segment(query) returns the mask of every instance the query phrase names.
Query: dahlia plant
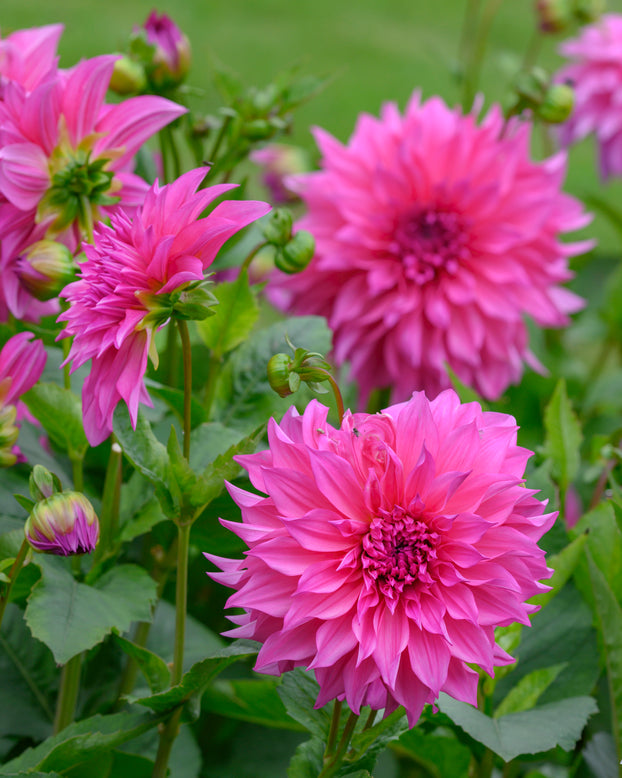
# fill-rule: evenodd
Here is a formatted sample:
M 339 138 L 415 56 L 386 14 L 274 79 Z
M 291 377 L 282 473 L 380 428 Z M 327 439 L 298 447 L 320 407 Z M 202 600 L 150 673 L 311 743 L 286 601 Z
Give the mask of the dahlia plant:
M 440 95 L 411 68 L 405 107 L 388 69 L 381 112 L 326 116 L 313 131 L 320 157 L 293 144 L 295 110 L 329 82 L 290 69 L 268 84 L 247 86 L 232 72 L 205 59 L 203 46 L 159 9 L 127 31 L 126 49 L 61 66 L 57 53 L 62 24 L 14 30 L 0 38 L 0 705 L 0 775 L 210 778 L 371 778 L 600 778 L 622 774 L 621 392 L 622 272 L 606 243 L 605 218 L 621 233 L 620 209 L 601 190 L 574 191 L 575 141 L 593 132 L 600 145 L 603 177 L 616 174 L 617 91 L 622 83 L 614 49 L 617 14 L 600 15 L 599 0 L 539 0 L 520 18 L 533 36 L 525 51 L 514 50 L 512 74 L 498 69 L 491 35 L 506 11 L 492 1 L 467 3 L 454 92 Z M 550 35 L 574 35 L 558 49 L 575 60 L 550 76 L 539 59 Z M 506 95 L 487 92 L 487 50 Z M 217 90 L 196 87 L 208 71 Z M 345 142 L 337 119 L 355 130 Z

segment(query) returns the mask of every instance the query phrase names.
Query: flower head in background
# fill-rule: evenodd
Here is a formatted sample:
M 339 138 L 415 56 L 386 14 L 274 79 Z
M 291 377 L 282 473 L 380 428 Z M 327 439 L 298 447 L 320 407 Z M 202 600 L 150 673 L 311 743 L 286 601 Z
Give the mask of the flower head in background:
M 20 401 L 20 397 L 38 381 L 45 367 L 46 353 L 42 341 L 33 340 L 33 333 L 23 332 L 11 337 L 5 344 L 0 352 L 0 466 L 9 466 L 15 464 L 19 456 L 19 451 L 15 446 L 19 431 L 19 422 L 29 416 L 26 406 Z
M 314 670 L 321 690 L 316 707 L 334 699 L 345 700 L 356 714 L 366 705 L 389 712 L 403 704 L 413 727 L 425 703 L 433 703 L 441 691 L 475 705 L 479 674 L 467 665 L 474 663 L 492 675 L 494 666 L 513 661 L 495 644 L 494 627 L 518 621 L 527 625 L 535 608 L 524 601 L 546 588 L 538 581 L 551 575 L 537 541 L 556 519 L 523 483 L 523 471 L 530 453 L 516 445 L 516 422 L 509 415 L 483 412 L 477 403 L 461 405 L 456 394 L 448 389 L 431 402 L 421 393 L 376 415 L 347 413 L 340 430 L 327 424 L 327 408 L 313 400 L 301 416 L 291 407 L 280 424 L 269 421 L 269 450 L 237 458 L 262 496 L 229 486 L 233 498 L 242 510 L 242 522 L 222 522 L 249 545 L 244 561 L 205 555 L 224 571 L 209 575 L 236 590 L 226 606 L 244 609 L 244 614 L 229 617 L 238 626 L 227 634 L 263 642 L 255 669 L 277 675 L 300 665 Z
M 104 102 L 116 56 L 101 56 L 81 62 L 69 71 L 55 71 L 29 93 L 14 81 L 6 84 L 0 108 L 0 195 L 10 205 L 0 213 L 0 240 L 14 229 L 14 222 L 26 214 L 31 224 L 44 225 L 46 239 L 60 235 L 72 252 L 80 243 L 81 233 L 91 221 L 111 214 L 118 204 L 127 209 L 141 205 L 149 184 L 132 172 L 133 158 L 142 144 L 152 135 L 186 111 L 183 107 L 161 97 L 139 96 L 113 106 Z
M 276 143 L 272 143 L 260 149 L 255 150 L 250 153 L 249 158 L 260 167 L 262 173 L 261 178 L 264 185 L 270 192 L 272 202 L 276 205 L 290 204 L 299 201 L 298 195 L 287 186 L 286 177 L 304 172 L 309 169 L 308 161 L 303 150 L 294 146 Z
M 57 45 L 63 30 L 63 24 L 55 24 L 34 28 L 18 30 L 0 40 L 0 99 L 2 99 L 4 84 L 9 80 L 22 86 L 28 92 L 47 77 L 49 73 L 55 69 L 57 64 Z
M 573 61 L 556 74 L 556 80 L 571 83 L 574 89 L 575 106 L 569 120 L 559 128 L 560 142 L 567 147 L 593 133 L 598 145 L 600 173 L 603 179 L 622 174 L 622 15 L 607 14 L 594 24 L 584 27 L 577 38 L 567 41 L 560 46 L 560 53 Z
M 149 356 L 157 362 L 153 335 L 172 315 L 172 295 L 203 279 L 206 271 L 227 239 L 268 211 L 271 207 L 263 202 L 230 200 L 219 203 L 205 219 L 198 217 L 212 201 L 236 185 L 224 184 L 196 191 L 208 170 L 204 168 L 190 171 L 166 186 L 153 185 L 133 219 L 121 209 L 111 217 L 111 227 L 99 223 L 95 231 L 95 245 L 85 245 L 87 260 L 80 268 L 81 278 L 65 288 L 61 296 L 68 300 L 70 308 L 58 318 L 67 323 L 63 335 L 74 337 L 69 357 L 73 371 L 91 359 L 91 370 L 83 386 L 83 411 L 86 434 L 91 445 L 97 445 L 111 433 L 114 409 L 120 400 L 126 401 L 133 425 L 136 421 L 139 402 L 150 404 L 143 380 Z
M 99 522 L 92 505 L 82 493 L 69 491 L 52 494 L 34 505 L 25 525 L 25 535 L 31 547 L 43 553 L 66 556 L 78 554 L 90 553 L 95 547 L 99 538 Z
M 344 146 L 320 128 L 314 133 L 323 156 L 321 171 L 290 178 L 308 208 L 298 227 L 311 231 L 316 241 L 316 255 L 307 269 L 294 277 L 275 276 L 268 290 L 273 303 L 293 313 L 325 315 L 334 333 L 334 358 L 338 365 L 349 361 L 352 375 L 359 383 L 362 405 L 374 388 L 392 387 L 392 400 L 402 400 L 421 388 L 431 397 L 450 385 L 446 364 L 465 382 L 487 398 L 496 398 L 523 374 L 523 360 L 538 365 L 529 349 L 524 314 L 543 326 L 563 326 L 569 323 L 568 314 L 582 307 L 582 300 L 559 285 L 571 277 L 567 260 L 592 244 L 562 244 L 560 233 L 580 228 L 589 221 L 580 204 L 560 191 L 566 161 L 561 154 L 537 164 L 529 159 L 529 125 L 512 124 L 505 131 L 501 110 L 495 106 L 478 126 L 475 116 L 449 109 L 438 97 L 422 103 L 416 92 L 402 117 L 393 103 L 385 105 L 380 119 L 363 114 L 349 143 Z

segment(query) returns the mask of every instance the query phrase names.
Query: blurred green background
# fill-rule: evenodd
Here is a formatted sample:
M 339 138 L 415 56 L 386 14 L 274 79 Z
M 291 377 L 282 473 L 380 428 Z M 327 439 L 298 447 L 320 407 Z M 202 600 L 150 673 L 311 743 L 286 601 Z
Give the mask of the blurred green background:
M 327 88 L 297 113 L 291 142 L 313 149 L 309 125 L 321 125 L 344 141 L 351 134 L 358 112 L 367 111 L 377 114 L 382 101 L 395 100 L 403 107 L 414 88 L 421 88 L 424 95 L 441 94 L 451 104 L 459 101 L 457 50 L 468 0 L 382 0 L 210 0 L 186 0 L 182 2 L 142 0 L 54 0 L 2 0 L 0 25 L 3 35 L 17 28 L 61 21 L 66 25 L 60 48 L 62 65 L 69 66 L 81 57 L 121 50 L 133 26 L 141 24 L 152 9 L 168 13 L 187 32 L 193 47 L 193 66 L 190 83 L 206 93 L 194 98 L 193 107 L 197 112 L 213 110 L 219 105 L 209 77 L 214 58 L 237 71 L 248 85 L 264 86 L 279 71 L 298 63 L 305 73 L 334 76 Z M 493 23 L 481 84 L 487 103 L 503 99 L 535 30 L 532 0 L 504 0 Z M 622 203 L 622 184 L 601 185 L 596 174 L 594 146 L 589 140 L 571 151 L 567 190 L 582 198 L 594 193 L 615 203 Z M 602 216 L 587 231 L 599 239 L 601 253 L 612 255 L 620 254 L 620 238 Z M 560 37 L 545 40 L 540 62 L 553 70 L 562 63 L 556 52 Z M 622 13 L 622 0 L 608 0 L 608 10 Z M 535 138 L 535 154 L 540 153 L 539 139 Z

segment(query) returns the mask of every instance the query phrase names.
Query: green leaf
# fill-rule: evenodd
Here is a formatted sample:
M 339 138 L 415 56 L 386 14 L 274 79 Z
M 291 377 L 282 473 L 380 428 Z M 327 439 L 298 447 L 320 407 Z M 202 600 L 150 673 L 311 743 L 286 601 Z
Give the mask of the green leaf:
M 284 675 L 282 684 L 278 688 L 278 693 L 289 715 L 301 724 L 314 736 L 325 741 L 330 727 L 332 712 L 334 706 L 333 702 L 317 710 L 313 708 L 319 693 L 319 687 L 312 673 L 297 668 Z
M 545 582 L 551 588 L 549 591 L 536 595 L 529 600 L 530 604 L 544 606 L 559 592 L 571 577 L 582 558 L 585 546 L 588 538 L 587 533 L 583 533 L 571 541 L 564 549 L 562 549 L 559 553 L 548 558 L 547 563 L 549 567 L 553 568 L 554 572 L 553 576 Z
M 584 515 L 574 528 L 573 532 L 582 532 L 587 533 L 587 546 L 594 562 L 601 572 L 609 587 L 618 596 L 618 600 L 622 605 L 622 533 L 618 524 L 611 501 L 599 504 L 595 509 Z
M 400 708 L 365 731 L 355 732 L 351 742 L 351 746 L 355 753 L 360 754 L 359 758 L 349 763 L 349 769 L 353 772 L 357 770 L 370 771 L 374 769 L 377 758 L 389 743 L 396 740 L 410 728 L 403 708 Z
M 182 705 L 187 706 L 187 719 L 193 720 L 199 715 L 201 695 L 214 678 L 228 666 L 239 660 L 256 654 L 257 650 L 256 645 L 248 641 L 236 641 L 231 645 L 212 654 L 202 661 L 194 665 L 182 678 L 179 684 L 164 692 L 132 700 L 132 701 L 150 708 L 156 712 L 166 712 L 174 709 Z
M 432 778 L 468 778 L 472 752 L 455 738 L 437 736 L 432 733 L 424 733 L 417 729 L 413 729 L 403 734 L 396 745 L 394 750 L 401 755 L 407 755 L 415 763 L 422 766 Z
M 184 396 L 183 390 L 173 388 L 147 378 L 145 384 L 151 394 L 162 398 L 175 412 L 181 421 L 183 420 Z M 191 428 L 193 429 L 206 420 L 206 416 L 205 411 L 201 403 L 193 396 L 191 398 Z
M 579 451 L 582 439 L 580 424 L 568 397 L 564 379 L 560 379 L 550 402 L 544 412 L 544 424 L 546 433 L 544 451 L 545 455 L 551 459 L 553 467 L 552 473 L 554 479 L 558 482 L 563 493 L 577 474 L 580 462 L 580 455 Z
M 607 675 L 611 704 L 611 711 L 613 732 L 616 745 L 618 761 L 622 761 L 622 609 L 618 600 L 609 585 L 607 580 L 595 562 L 592 556 L 588 551 L 587 557 L 601 639 L 601 648 L 607 671 Z
M 84 431 L 82 419 L 82 411 L 80 399 L 69 390 L 65 389 L 57 384 L 39 382 L 22 397 L 32 414 L 36 417 L 55 444 L 72 455 L 82 457 L 88 448 L 88 443 Z
M 6 609 L 0 634 L 0 683 L 2 690 L 2 705 L 0 705 L 0 735 L 28 736 L 39 740 L 47 737 L 51 733 L 54 716 L 54 707 L 58 677 L 56 665 L 48 648 L 42 643 L 32 638 L 25 624 L 22 612 L 15 606 L 9 604 Z
M 314 737 L 298 746 L 287 769 L 287 778 L 317 778 L 323 767 L 324 740 L 318 737 Z
M 444 367 L 448 375 L 454 390 L 458 395 L 462 403 L 476 402 L 481 406 L 483 410 L 488 410 L 488 407 L 484 400 L 478 395 L 476 391 L 462 382 L 449 365 L 445 362 Z
M 28 749 L 19 756 L 0 768 L 0 775 L 5 776 L 18 771 L 29 771 L 39 769 L 47 772 L 55 770 L 66 772 L 68 767 L 74 767 L 100 754 L 106 754 L 110 749 L 122 744 L 157 725 L 163 718 L 149 714 L 123 712 L 106 716 L 97 715 L 72 724 L 53 737 L 49 738 L 36 747 Z
M 495 710 L 493 717 L 497 718 L 509 714 L 532 709 L 542 695 L 567 665 L 567 662 L 534 671 L 523 677 L 510 691 Z
M 296 731 L 307 731 L 304 727 L 289 716 L 277 692 L 280 681 L 276 679 L 245 679 L 219 680 L 205 691 L 202 700 L 202 710 L 212 712 L 222 716 L 265 726 Z
M 92 586 L 76 582 L 61 560 L 44 558 L 41 564 L 43 576 L 33 588 L 25 615 L 26 621 L 34 637 L 45 643 L 51 650 L 57 663 L 64 664 L 75 655 L 96 645 L 115 627 L 120 633 L 126 631 L 133 621 L 150 621 L 152 607 L 157 598 L 155 582 L 144 569 L 134 565 L 122 565 L 112 568 Z
M 170 682 L 170 671 L 166 662 L 154 653 L 143 647 L 117 634 L 114 634 L 114 640 L 128 656 L 135 660 L 137 664 L 147 681 L 152 692 L 157 693 L 166 689 Z
M 504 760 L 509 761 L 520 755 L 539 753 L 558 746 L 567 751 L 573 748 L 580 737 L 589 717 L 598 710 L 594 698 L 584 696 L 569 698 L 528 710 L 492 719 L 466 703 L 454 699 L 441 692 L 438 704 L 441 711 L 450 717 L 452 721 L 477 741 L 488 747 Z
M 280 417 L 291 404 L 291 398 L 281 398 L 271 390 L 267 375 L 267 365 L 271 357 L 287 348 L 286 335 L 298 346 L 321 354 L 330 351 L 332 335 L 324 319 L 320 317 L 307 316 L 288 319 L 252 333 L 248 339 L 237 349 L 230 356 L 221 372 L 215 399 L 215 409 L 217 418 L 228 427 L 234 427 L 249 432 L 265 422 L 271 416 Z M 312 397 L 310 391 L 300 391 L 300 403 Z
M 248 283 L 248 273 L 244 270 L 234 282 L 223 282 L 214 287 L 213 292 L 220 304 L 215 308 L 215 315 L 197 323 L 197 328 L 204 343 L 212 352 L 212 357 L 218 359 L 234 349 L 244 341 L 253 329 L 259 314 L 259 309 L 255 297 Z
M 118 538 L 121 543 L 128 542 L 148 532 L 157 524 L 167 519 L 162 511 L 159 501 L 154 496 L 141 506 L 141 507 L 135 515 L 122 525 Z

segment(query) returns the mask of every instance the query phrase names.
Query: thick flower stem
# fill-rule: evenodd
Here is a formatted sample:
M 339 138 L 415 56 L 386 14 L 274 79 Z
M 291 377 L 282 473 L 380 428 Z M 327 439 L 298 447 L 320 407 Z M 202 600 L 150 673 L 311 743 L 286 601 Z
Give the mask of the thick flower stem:
M 340 718 L 343 705 L 342 701 L 336 700 L 334 705 L 330 728 L 325 753 L 325 758 L 333 753 L 336 744 L 340 721 Z
M 328 371 L 321 368 L 314 368 L 314 372 L 322 373 L 328 381 L 333 391 L 337 406 L 337 411 L 339 419 L 339 427 L 342 424 L 345 412 L 343 400 L 338 384 L 333 377 Z
M 222 364 L 222 358 L 216 354 L 212 353 L 210 357 L 207 382 L 205 384 L 203 404 L 206 416 L 208 419 L 215 396 L 218 378 Z
M 184 429 L 183 452 L 185 458 L 189 460 L 190 450 L 191 410 L 192 374 L 192 362 L 191 347 L 187 323 L 181 319 L 177 321 L 182 345 L 182 349 L 184 372 L 184 404 L 183 423 Z
M 342 763 L 350 742 L 353 733 L 359 718 L 356 713 L 350 713 L 336 751 L 331 755 L 325 755 L 325 763 L 324 767 L 317 778 L 333 778 L 337 773 Z
M 269 245 L 269 241 L 263 241 L 256 246 L 249 253 L 243 262 L 240 268 L 239 275 L 240 275 L 245 271 L 247 271 L 252 261 L 257 254 L 264 248 Z
M 54 733 L 56 734 L 73 722 L 78 697 L 82 664 L 82 653 L 71 658 L 64 666 L 61 675 L 61 682 L 57 704 L 54 725 Z
M 470 111 L 478 88 L 482 65 L 486 49 L 487 42 L 494 18 L 501 4 L 502 0 L 489 0 L 484 8 L 476 37 L 472 55 L 465 74 L 462 104 L 464 111 Z
M 0 598 L 0 625 L 1 625 L 6 607 L 9 600 L 12 587 L 20 571 L 29 549 L 29 544 L 25 538 L 11 567 L 8 575 L 9 581 L 3 594 Z
M 157 755 L 154 767 L 152 774 L 152 778 L 165 778 L 169 759 L 173 744 L 179 730 L 179 724 L 181 716 L 182 708 L 178 708 L 173 714 L 167 723 L 161 729 Z
M 122 449 L 117 442 L 113 440 L 105 477 L 100 516 L 100 538 L 94 556 L 94 563 L 98 561 L 109 551 L 116 533 L 119 513 L 121 484 Z

